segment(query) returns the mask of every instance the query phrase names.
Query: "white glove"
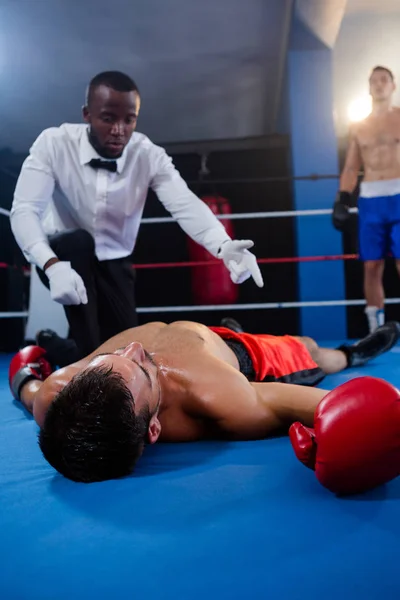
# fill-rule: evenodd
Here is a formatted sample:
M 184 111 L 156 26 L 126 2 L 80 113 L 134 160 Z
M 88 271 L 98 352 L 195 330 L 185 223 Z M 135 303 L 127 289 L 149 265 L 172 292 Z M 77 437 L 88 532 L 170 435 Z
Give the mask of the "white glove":
M 233 282 L 238 284 L 242 283 L 250 277 L 252 277 L 259 288 L 264 286 L 263 279 L 254 254 L 250 253 L 248 249 L 254 246 L 254 242 L 250 240 L 228 240 L 222 244 L 221 248 L 218 254 L 218 258 L 222 259 L 225 265 L 230 272 L 230 275 Z
M 71 266 L 70 262 L 64 261 L 59 261 L 47 268 L 45 272 L 49 279 L 51 298 L 58 303 L 65 305 L 70 305 L 87 304 L 88 300 L 85 286 L 81 277 Z

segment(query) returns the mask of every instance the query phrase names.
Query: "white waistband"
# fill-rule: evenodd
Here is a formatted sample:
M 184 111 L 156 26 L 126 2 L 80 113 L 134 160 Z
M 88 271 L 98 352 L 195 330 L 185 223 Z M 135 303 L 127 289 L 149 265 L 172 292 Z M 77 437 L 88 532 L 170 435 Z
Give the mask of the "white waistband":
M 360 188 L 360 197 L 370 198 L 377 197 L 392 196 L 400 194 L 400 178 L 397 179 L 362 182 Z

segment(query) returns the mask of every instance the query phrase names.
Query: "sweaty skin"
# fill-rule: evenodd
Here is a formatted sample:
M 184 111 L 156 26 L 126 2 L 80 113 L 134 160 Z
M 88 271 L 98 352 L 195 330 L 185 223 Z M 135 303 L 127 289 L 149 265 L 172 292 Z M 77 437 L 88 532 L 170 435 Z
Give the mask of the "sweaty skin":
M 340 181 L 340 190 L 352 193 L 356 186 L 360 169 L 364 167 L 364 181 L 371 181 L 388 180 L 400 178 L 400 109 L 392 106 L 392 100 L 396 85 L 387 69 L 377 67 L 372 73 L 369 80 L 369 87 L 372 100 L 372 112 L 367 118 L 352 127 L 350 133 L 350 141 L 343 170 Z
M 47 409 L 61 389 L 77 374 L 84 369 L 100 365 L 111 366 L 122 374 L 131 387 L 134 397 L 137 393 L 136 409 L 140 409 L 140 402 L 147 402 L 153 411 L 158 406 L 158 417 L 161 428 L 149 441 L 191 441 L 210 438 L 247 439 L 259 439 L 288 426 L 295 420 L 301 420 L 305 425 L 312 426 L 316 406 L 327 392 L 323 390 L 279 383 L 250 383 L 240 372 L 236 356 L 219 336 L 200 323 L 178 321 L 169 325 L 159 322 L 151 323 L 128 330 L 108 340 L 94 353 L 80 361 L 53 373 L 45 382 L 31 381 L 22 389 L 22 402 L 33 414 L 39 426 L 43 425 Z M 148 358 L 142 349 L 149 353 Z
M 356 133 L 358 145 L 360 149 L 361 157 L 365 172 L 364 181 L 375 181 L 379 180 L 400 178 L 400 108 L 394 108 L 375 120 L 369 119 L 360 124 Z
M 356 185 L 358 173 L 363 165 L 364 171 L 364 181 L 374 181 L 395 179 L 400 178 L 400 109 L 393 107 L 388 111 L 378 115 L 372 114 L 363 121 L 353 126 L 345 165 L 341 180 L 340 190 L 352 192 Z
M 396 86 L 390 74 L 384 69 L 378 67 L 373 72 L 369 80 L 370 92 L 372 99 L 372 112 L 366 119 L 353 126 L 350 132 L 350 140 L 343 171 L 340 180 L 340 191 L 352 193 L 357 184 L 359 171 L 363 166 L 364 172 L 364 182 L 371 182 L 400 179 L 400 109 L 392 106 L 392 99 Z M 364 295 L 368 306 L 382 310 L 384 306 L 384 298 L 383 277 L 384 263 L 383 259 L 364 261 Z M 396 260 L 396 267 L 400 275 L 400 261 Z

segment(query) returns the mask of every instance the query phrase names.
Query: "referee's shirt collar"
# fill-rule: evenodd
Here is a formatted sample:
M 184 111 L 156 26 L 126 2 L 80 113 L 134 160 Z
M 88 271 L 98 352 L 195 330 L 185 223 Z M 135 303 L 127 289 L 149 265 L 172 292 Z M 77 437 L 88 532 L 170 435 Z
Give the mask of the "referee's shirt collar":
M 80 143 L 80 164 L 85 165 L 89 163 L 92 159 L 111 160 L 115 161 L 117 164 L 117 171 L 119 175 L 122 171 L 126 161 L 126 147 L 121 156 L 117 159 L 106 159 L 98 154 L 91 144 L 89 140 L 89 131 L 87 127 L 83 132 Z

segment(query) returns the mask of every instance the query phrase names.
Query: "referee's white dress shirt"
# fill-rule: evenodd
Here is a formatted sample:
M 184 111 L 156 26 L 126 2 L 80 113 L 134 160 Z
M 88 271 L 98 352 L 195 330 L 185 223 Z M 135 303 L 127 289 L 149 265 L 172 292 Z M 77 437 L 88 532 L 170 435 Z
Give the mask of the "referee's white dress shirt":
M 164 206 L 172 215 L 186 233 L 216 256 L 222 243 L 230 239 L 223 226 L 204 203 L 190 191 L 164 150 L 150 141 L 145 135 L 134 133 L 123 154 L 117 161 L 117 172 L 113 173 L 103 169 L 93 169 L 88 163 L 94 158 L 101 158 L 88 141 L 88 126 L 84 124 L 64 124 L 58 128 L 51 128 L 42 132 L 33 145 L 24 163 L 16 186 L 11 213 L 11 226 L 16 240 L 28 261 L 42 268 L 49 259 L 56 256 L 47 243 L 47 235 L 75 228 L 83 228 L 94 237 L 96 255 L 100 261 L 129 256 L 134 248 L 149 187 L 153 189 Z

